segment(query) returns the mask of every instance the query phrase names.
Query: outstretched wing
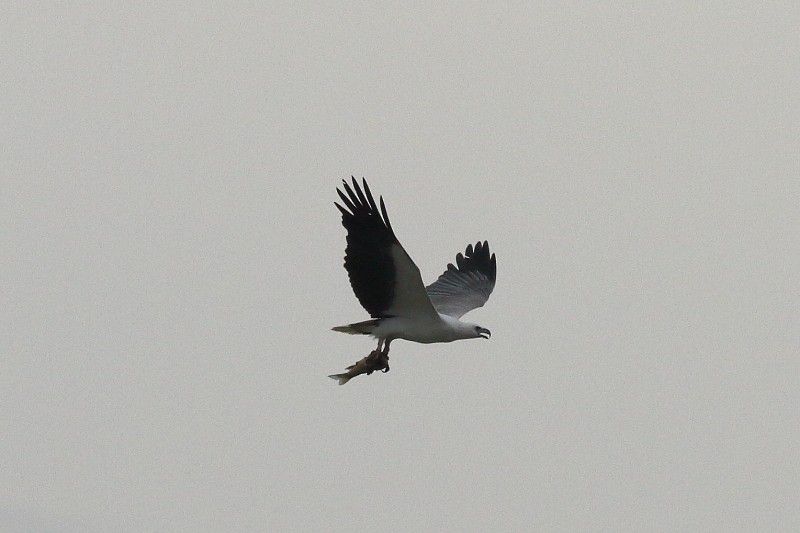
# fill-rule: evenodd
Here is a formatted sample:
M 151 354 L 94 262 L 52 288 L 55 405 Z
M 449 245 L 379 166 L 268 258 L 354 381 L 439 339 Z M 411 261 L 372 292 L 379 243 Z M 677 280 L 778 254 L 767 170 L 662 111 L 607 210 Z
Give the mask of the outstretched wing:
M 494 254 L 490 254 L 488 242 L 477 242 L 474 248 L 470 243 L 467 247 L 463 256 L 460 252 L 456 257 L 457 267 L 452 264 L 448 264 L 447 269 L 435 282 L 427 287 L 427 292 L 434 306 L 439 313 L 459 318 L 468 312 L 484 305 L 492 292 L 495 285 L 496 275 L 496 259 Z
M 344 205 L 335 204 L 342 214 L 342 224 L 347 230 L 347 242 L 344 266 L 348 272 L 352 288 L 361 305 L 375 318 L 394 316 L 439 318 L 426 291 L 418 268 L 397 240 L 390 223 L 383 200 L 379 198 L 380 210 L 376 204 L 366 181 L 362 180 L 363 190 L 353 176 L 352 188 L 343 180 L 343 190 L 336 189 Z

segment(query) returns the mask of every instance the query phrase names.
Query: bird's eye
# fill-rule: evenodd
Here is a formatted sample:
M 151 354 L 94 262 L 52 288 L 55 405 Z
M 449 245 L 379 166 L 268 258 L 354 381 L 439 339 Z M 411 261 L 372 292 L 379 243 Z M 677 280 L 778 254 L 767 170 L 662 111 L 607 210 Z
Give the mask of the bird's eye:
M 480 327 L 477 327 L 476 325 L 475 330 L 476 332 L 480 332 Z

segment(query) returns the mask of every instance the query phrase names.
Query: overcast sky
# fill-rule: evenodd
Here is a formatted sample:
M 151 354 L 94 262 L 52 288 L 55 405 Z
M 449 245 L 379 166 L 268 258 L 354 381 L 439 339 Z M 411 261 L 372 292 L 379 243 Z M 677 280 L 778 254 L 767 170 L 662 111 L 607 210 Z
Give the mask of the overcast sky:
M 563 3 L 401 2 L 394 5 L 309 3 L 11 2 L 0 21 L 0 147 L 0 530 L 12 532 L 383 531 L 797 531 L 800 526 L 800 268 L 800 8 L 792 2 Z M 489 304 L 465 317 L 492 330 L 493 338 L 438 345 L 393 343 L 390 373 L 358 377 L 342 388 L 326 377 L 370 353 L 373 340 L 330 332 L 332 326 L 365 319 L 341 266 L 346 236 L 333 203 L 337 184 L 348 176 L 367 177 L 374 193 L 383 195 L 397 235 L 430 283 L 469 242 L 486 239 L 498 256 L 498 282 Z

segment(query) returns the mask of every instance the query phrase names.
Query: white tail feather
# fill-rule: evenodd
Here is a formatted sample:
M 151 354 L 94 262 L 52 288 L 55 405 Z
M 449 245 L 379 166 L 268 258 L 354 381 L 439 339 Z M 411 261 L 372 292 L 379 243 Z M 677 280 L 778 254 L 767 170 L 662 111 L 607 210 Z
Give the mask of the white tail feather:
M 337 327 L 333 327 L 332 330 L 338 332 L 346 333 L 351 334 L 359 334 L 360 332 L 349 326 L 339 326 Z
M 342 326 L 332 327 L 333 331 L 351 334 L 364 334 L 368 335 L 373 333 L 379 322 L 379 318 L 362 322 L 355 323 Z

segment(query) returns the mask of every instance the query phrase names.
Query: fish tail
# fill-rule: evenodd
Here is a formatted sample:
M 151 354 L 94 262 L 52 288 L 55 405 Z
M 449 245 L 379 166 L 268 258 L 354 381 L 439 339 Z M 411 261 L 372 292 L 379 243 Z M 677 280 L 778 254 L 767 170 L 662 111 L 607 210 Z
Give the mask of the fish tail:
M 328 377 L 335 380 L 338 380 L 338 383 L 340 386 L 345 384 L 353 377 L 348 374 L 344 373 L 343 374 L 339 374 L 329 375 Z

